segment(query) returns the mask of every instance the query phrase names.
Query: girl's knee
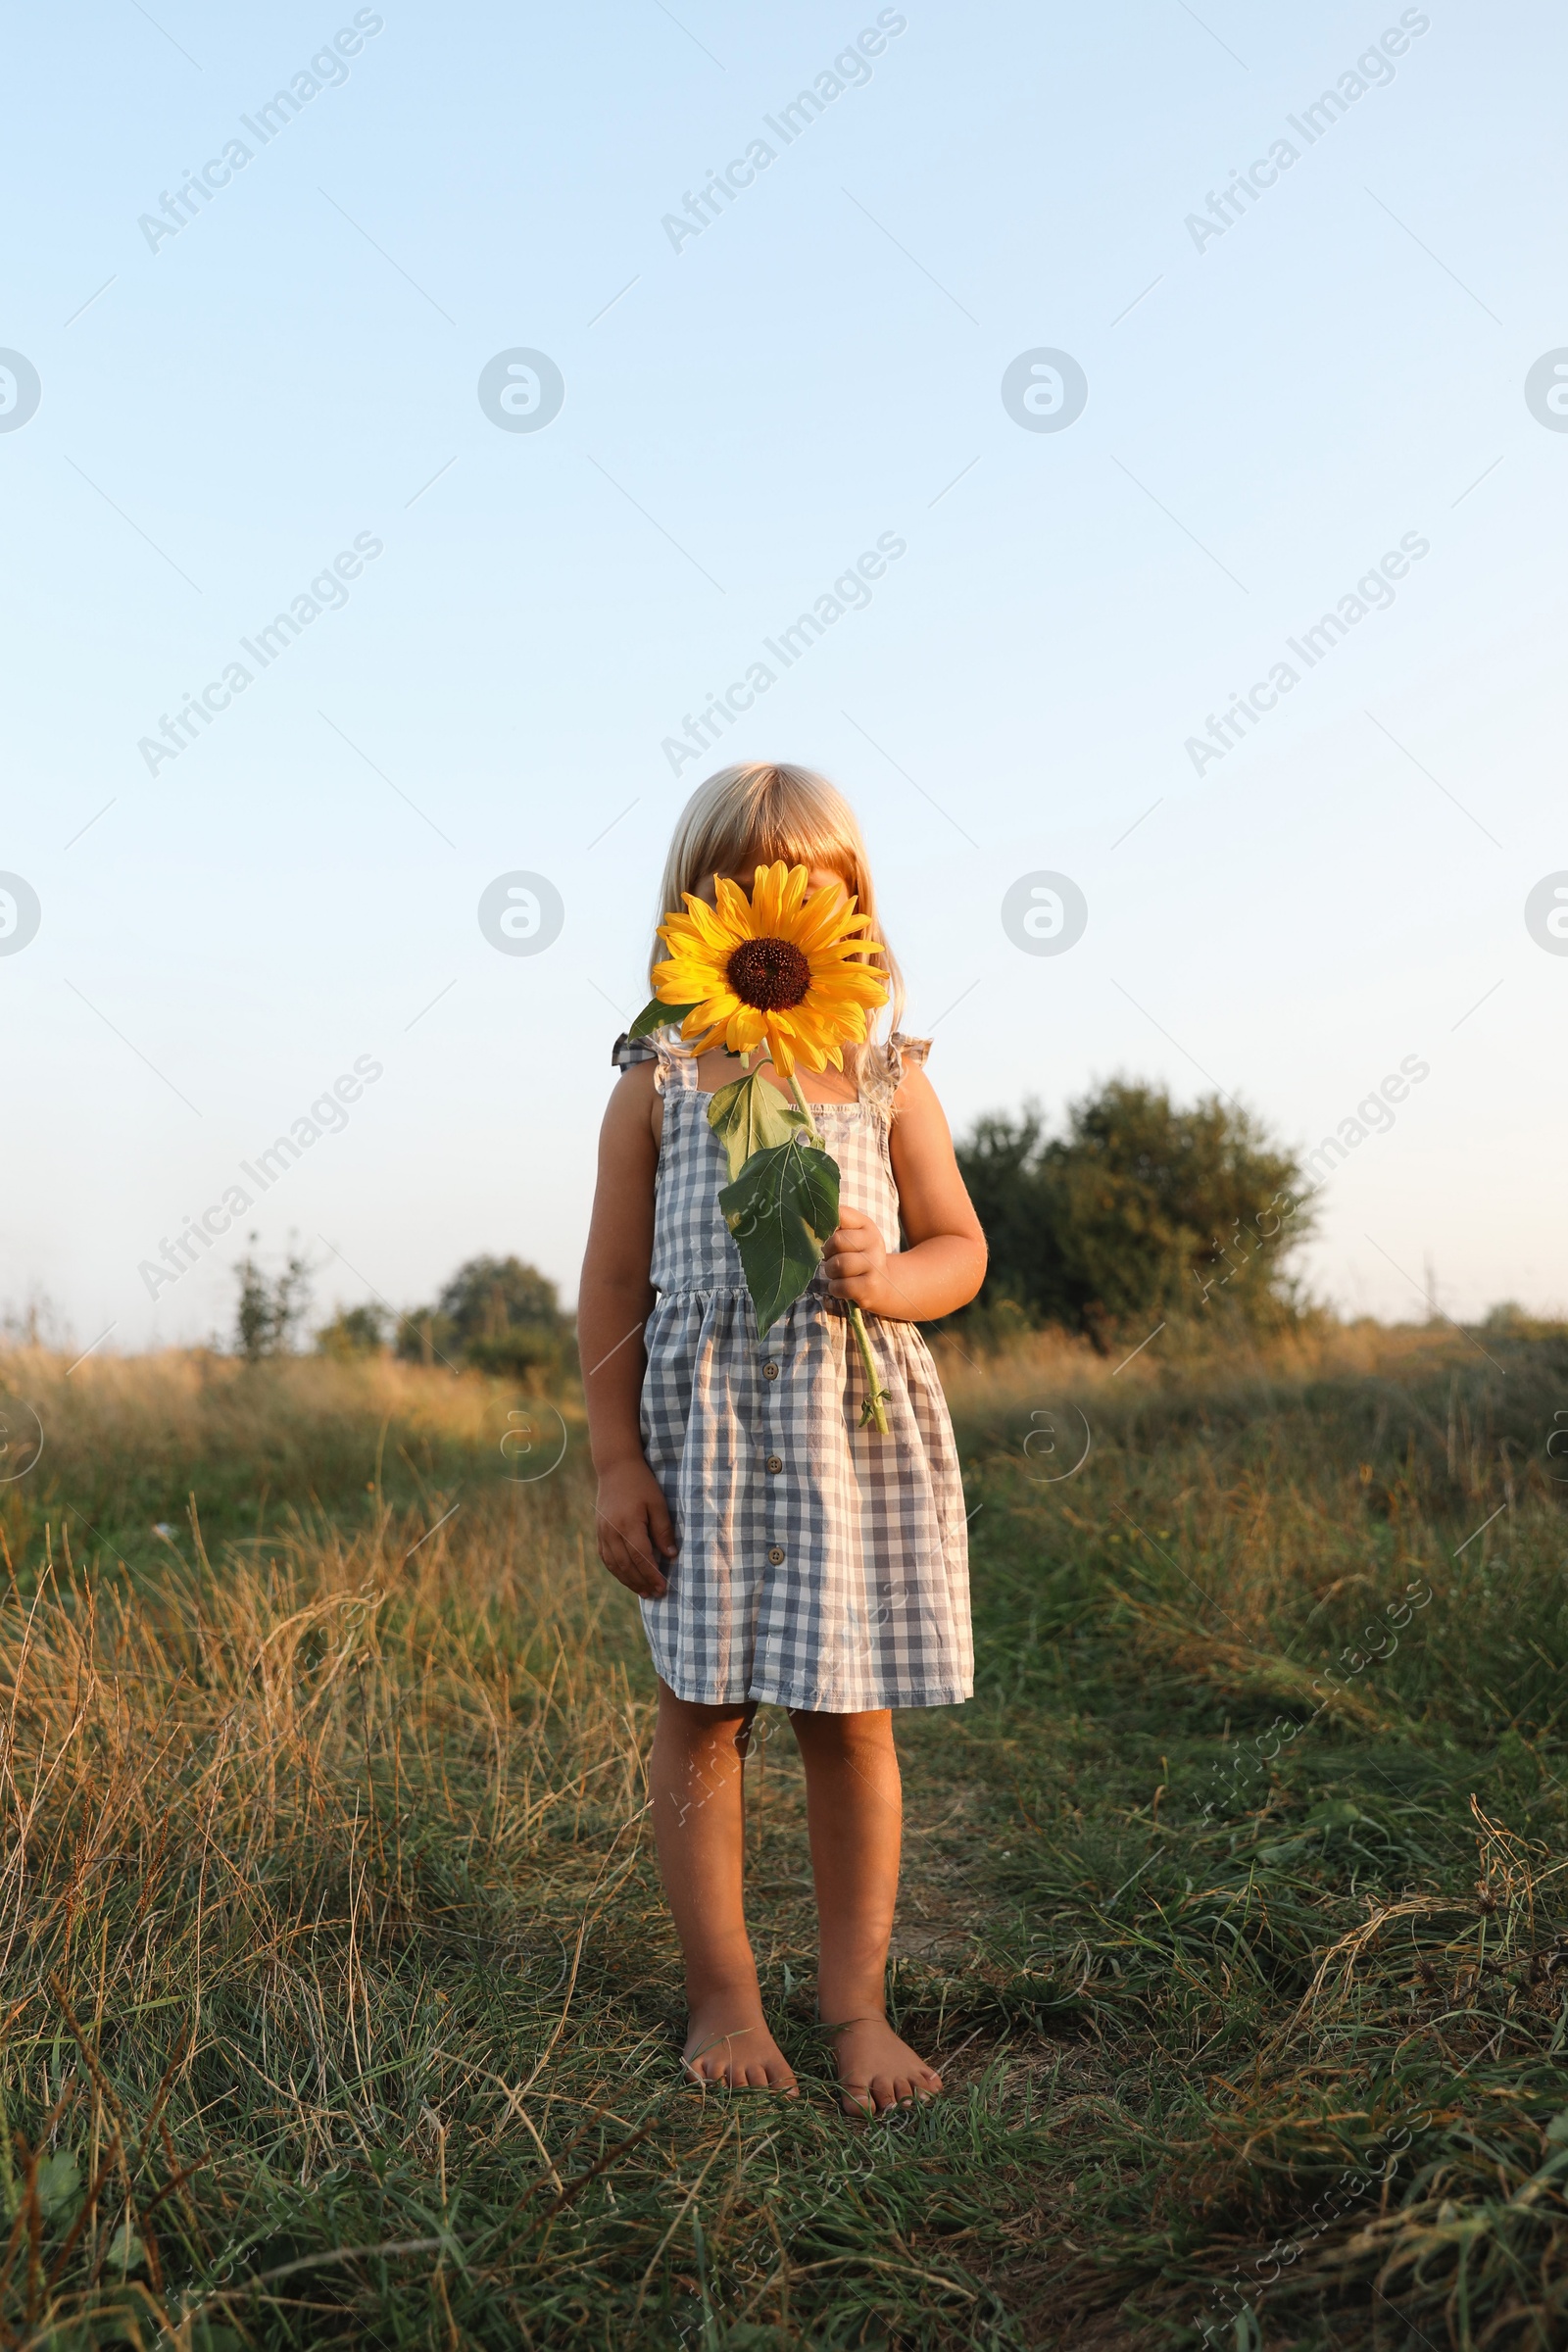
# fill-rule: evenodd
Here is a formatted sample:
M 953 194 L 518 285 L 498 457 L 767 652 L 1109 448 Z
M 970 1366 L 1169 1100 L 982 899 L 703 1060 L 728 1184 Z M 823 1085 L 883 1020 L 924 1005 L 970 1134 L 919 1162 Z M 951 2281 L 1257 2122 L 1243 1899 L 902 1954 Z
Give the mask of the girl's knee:
M 885 1751 L 893 1747 L 891 1710 L 883 1709 L 847 1713 L 825 1713 L 800 1709 L 790 1711 L 790 1721 L 801 1750 L 849 1755 Z
M 686 1745 L 695 1748 L 732 1747 L 743 1756 L 747 1750 L 756 1711 L 756 1702 L 709 1704 L 683 1700 L 661 1682 L 660 1690 L 660 1723 L 674 1732 Z

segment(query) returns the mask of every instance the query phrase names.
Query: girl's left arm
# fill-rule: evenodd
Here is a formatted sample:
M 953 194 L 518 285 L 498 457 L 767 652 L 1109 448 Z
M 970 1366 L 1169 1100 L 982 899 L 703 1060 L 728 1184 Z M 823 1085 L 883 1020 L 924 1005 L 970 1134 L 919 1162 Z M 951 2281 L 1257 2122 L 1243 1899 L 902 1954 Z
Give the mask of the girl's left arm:
M 953 1312 L 974 1298 L 984 1279 L 988 1248 L 958 1169 L 945 1113 L 922 1068 L 910 1067 L 900 1086 L 889 1144 L 906 1247 L 889 1253 L 873 1222 L 846 1204 L 823 1258 L 832 1296 L 859 1304 L 865 1312 L 893 1319 L 928 1322 Z

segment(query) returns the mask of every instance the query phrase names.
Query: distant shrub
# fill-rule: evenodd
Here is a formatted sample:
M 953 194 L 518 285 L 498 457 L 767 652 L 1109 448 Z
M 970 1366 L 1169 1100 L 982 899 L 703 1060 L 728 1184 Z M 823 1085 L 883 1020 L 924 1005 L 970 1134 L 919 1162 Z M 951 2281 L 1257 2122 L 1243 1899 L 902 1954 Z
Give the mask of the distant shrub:
M 379 1354 L 386 1347 L 389 1316 L 380 1305 L 371 1302 L 350 1308 L 338 1307 L 332 1321 L 317 1332 L 316 1343 L 318 1351 L 337 1360 L 347 1360 L 361 1356 Z
M 260 1237 L 252 1232 L 248 1250 L 233 1271 L 238 1288 L 233 1345 L 234 1351 L 253 1363 L 290 1350 L 294 1335 L 309 1309 L 311 1269 L 307 1259 L 292 1250 L 279 1272 L 270 1276 L 252 1253 Z
M 568 1352 L 571 1321 L 560 1310 L 558 1287 L 538 1270 L 515 1257 L 482 1255 L 465 1262 L 445 1285 L 433 1306 L 416 1309 L 400 1320 L 396 1351 L 406 1359 L 466 1365 L 517 1381 L 526 1388 L 541 1388 L 564 1366 Z
M 1183 1110 L 1158 1087 L 1117 1078 L 1069 1106 L 1064 1134 L 1049 1136 L 1039 1108 L 982 1118 L 958 1152 L 959 1164 L 987 1235 L 992 1257 L 979 1310 L 990 1317 L 1007 1300 L 1033 1318 L 1097 1337 L 1152 1315 L 1223 1311 L 1256 1328 L 1279 1328 L 1300 1310 L 1288 1257 L 1310 1231 L 1312 1217 L 1299 1161 L 1242 1107 L 1211 1096 Z

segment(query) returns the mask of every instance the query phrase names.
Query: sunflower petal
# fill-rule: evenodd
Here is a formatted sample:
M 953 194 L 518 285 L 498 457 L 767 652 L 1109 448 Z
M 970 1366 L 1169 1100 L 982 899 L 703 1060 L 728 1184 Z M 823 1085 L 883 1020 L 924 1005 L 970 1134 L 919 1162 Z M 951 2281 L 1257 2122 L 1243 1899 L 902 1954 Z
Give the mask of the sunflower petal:
M 758 937 L 776 936 L 775 904 L 777 893 L 774 879 L 778 867 L 759 863 L 755 869 L 751 899 L 753 935 Z
M 766 1015 L 757 1007 L 737 1003 L 737 1007 L 727 1020 L 727 1043 L 731 1053 L 750 1053 L 762 1043 L 766 1027 Z
M 774 1017 L 768 1020 L 768 1044 L 769 1055 L 776 1070 L 787 1079 L 795 1069 L 795 1056 L 791 1042 Z M 808 1062 L 808 1068 L 821 1066 Z
M 758 866 L 756 873 L 753 900 L 754 935 L 758 937 L 789 937 L 788 912 L 792 884 L 798 872 L 804 880 L 805 868 L 790 869 L 781 859 L 768 866 Z
M 840 882 L 826 886 L 812 897 L 802 909 L 797 944 L 813 947 L 832 944 L 848 932 L 864 929 L 868 918 L 856 912 L 856 900 Z
M 739 928 L 733 913 L 721 901 L 716 906 L 710 906 L 703 899 L 687 894 L 689 919 L 698 937 L 709 951 L 721 954 L 731 951 L 740 938 L 747 936 L 744 914 Z
M 831 975 L 819 975 L 813 979 L 807 1001 L 813 1001 L 819 1009 L 841 1004 L 876 1008 L 886 1003 L 888 991 L 878 975 L 861 967 L 851 966 Z
M 847 919 L 853 922 L 855 902 L 841 881 L 837 881 L 824 886 L 806 900 L 799 911 L 797 936 L 799 942 L 824 940 L 831 936 L 840 924 Z
M 777 915 L 781 935 L 798 941 L 799 919 L 808 887 L 808 869 L 803 864 L 788 868 L 779 894 Z
M 725 985 L 725 968 L 723 962 L 706 956 L 682 955 L 654 966 L 654 977 L 657 985 L 665 990 L 672 986 L 692 984 L 686 1002 L 694 1002 Z
M 744 891 L 732 880 L 726 877 L 714 877 L 717 917 L 730 950 L 743 941 L 757 935 L 753 907 Z
M 808 1053 L 813 1057 L 811 1066 L 821 1068 L 824 1058 L 837 1058 L 840 1045 L 847 1031 L 833 1025 L 825 1025 L 812 1017 L 802 1018 L 802 1007 L 795 1007 L 790 1015 L 794 1033 L 804 1053 Z

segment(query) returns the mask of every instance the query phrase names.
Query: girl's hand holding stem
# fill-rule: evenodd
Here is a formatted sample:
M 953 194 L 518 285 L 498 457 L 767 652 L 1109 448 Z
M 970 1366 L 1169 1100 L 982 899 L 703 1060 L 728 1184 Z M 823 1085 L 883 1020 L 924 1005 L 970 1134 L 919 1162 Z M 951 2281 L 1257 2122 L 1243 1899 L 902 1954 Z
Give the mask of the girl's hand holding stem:
M 896 1318 L 909 1314 L 890 1270 L 890 1256 L 879 1229 L 870 1218 L 847 1203 L 841 1203 L 839 1225 L 826 1243 L 823 1263 L 831 1297 L 857 1304 L 865 1312 Z

